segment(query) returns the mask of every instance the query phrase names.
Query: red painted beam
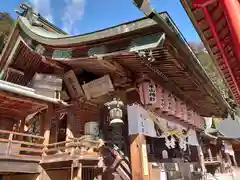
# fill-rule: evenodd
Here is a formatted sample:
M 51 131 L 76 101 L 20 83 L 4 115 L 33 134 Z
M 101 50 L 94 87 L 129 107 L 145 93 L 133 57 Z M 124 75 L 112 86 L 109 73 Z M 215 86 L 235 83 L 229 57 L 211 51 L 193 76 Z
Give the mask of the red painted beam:
M 220 3 L 221 6 L 223 10 L 226 17 L 227 21 L 232 37 L 235 48 L 235 52 L 237 56 L 238 60 L 240 60 L 240 5 L 239 0 L 221 0 Z
M 238 85 L 235 79 L 235 77 L 230 66 L 224 50 L 222 46 L 221 42 L 217 33 L 215 25 L 209 13 L 207 8 L 205 7 L 203 7 L 203 11 L 206 18 L 206 20 L 208 23 L 211 29 L 213 35 L 215 39 L 218 46 L 219 50 L 221 54 L 225 64 L 230 75 L 238 94 L 238 98 L 240 95 L 240 93 Z
M 211 29 L 208 27 L 202 30 L 203 34 L 204 33 L 208 31 L 209 30 Z
M 224 20 L 225 16 L 224 13 L 221 13 L 220 17 L 216 20 L 215 19 L 215 23 L 216 25 L 223 20 Z
M 225 25 L 221 26 L 223 27 L 217 31 L 218 34 L 222 32 L 224 30 L 228 29 L 228 24 L 226 22 Z
M 217 3 L 217 5 L 210 11 L 208 12 L 211 14 L 215 13 L 216 10 L 219 10 L 219 6 L 220 8 L 219 3 Z
M 209 41 L 215 38 L 213 37 L 215 36 L 211 36 L 209 37 L 205 40 Z
M 214 44 L 209 47 L 212 49 L 214 48 L 217 47 L 217 44 Z
M 198 20 L 197 19 L 197 23 L 200 23 L 204 21 L 206 19 L 204 17 L 202 18 Z
M 200 7 L 198 8 L 205 7 L 210 4 L 214 3 L 216 0 L 196 0 L 191 4 L 195 7 Z

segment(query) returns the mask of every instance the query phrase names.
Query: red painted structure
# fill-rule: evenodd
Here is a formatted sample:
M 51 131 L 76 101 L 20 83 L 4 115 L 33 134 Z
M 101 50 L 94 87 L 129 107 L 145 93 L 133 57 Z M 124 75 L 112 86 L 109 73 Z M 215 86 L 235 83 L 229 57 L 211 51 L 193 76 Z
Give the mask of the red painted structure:
M 196 28 L 200 35 L 209 52 L 215 59 L 228 84 L 239 105 L 240 103 L 240 4 L 239 0 L 181 0 L 184 7 Z

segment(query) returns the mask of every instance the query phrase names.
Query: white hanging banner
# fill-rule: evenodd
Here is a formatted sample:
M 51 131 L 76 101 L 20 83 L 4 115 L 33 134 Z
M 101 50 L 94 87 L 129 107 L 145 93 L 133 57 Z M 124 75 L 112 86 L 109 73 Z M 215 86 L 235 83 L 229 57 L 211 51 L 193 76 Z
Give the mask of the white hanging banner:
M 128 117 L 129 133 L 130 135 L 135 134 L 143 134 L 147 136 L 154 137 L 164 137 L 172 135 L 175 135 L 179 137 L 183 136 L 183 130 L 187 131 L 185 130 L 187 129 L 178 124 L 172 122 L 162 118 L 155 115 L 151 112 L 138 105 L 134 104 L 135 105 L 128 106 L 127 111 L 128 109 Z
M 129 135 L 138 134 L 143 134 L 147 136 L 154 137 L 161 137 L 163 133 L 162 132 L 157 126 L 152 119 L 151 121 L 148 113 L 145 109 L 140 106 L 136 105 L 132 105 L 127 107 L 128 115 L 128 121 L 129 131 Z
M 190 129 L 187 134 L 187 139 L 188 137 L 187 144 L 194 146 L 199 146 L 199 143 L 197 138 L 196 131 L 192 129 Z
M 188 142 L 187 142 L 189 145 L 198 146 L 198 142 L 195 130 L 191 129 L 187 131 L 187 128 L 186 128 L 179 124 L 174 123 L 163 118 L 157 116 L 151 112 L 136 104 L 132 104 L 134 105 L 128 105 L 127 109 L 128 115 L 128 117 L 129 135 L 138 134 L 143 134 L 146 136 L 157 138 L 164 138 L 168 136 L 174 135 L 180 138 L 188 138 Z M 184 134 L 183 131 L 187 132 L 187 134 Z
M 224 145 L 225 149 L 225 153 L 227 153 L 231 155 L 234 155 L 234 151 L 231 144 L 225 142 Z

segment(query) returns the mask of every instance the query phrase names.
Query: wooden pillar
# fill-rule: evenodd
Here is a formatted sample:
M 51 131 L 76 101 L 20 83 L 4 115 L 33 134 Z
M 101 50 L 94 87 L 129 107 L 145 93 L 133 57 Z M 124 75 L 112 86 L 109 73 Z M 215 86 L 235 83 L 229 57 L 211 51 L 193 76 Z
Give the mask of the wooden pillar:
M 77 175 L 77 180 L 82 180 L 82 163 L 79 163 L 79 165 Z
M 213 159 L 211 149 L 212 148 L 208 147 L 208 153 L 210 161 L 214 160 Z
M 71 106 L 71 108 L 70 106 L 67 112 L 67 121 L 66 136 L 66 141 L 68 141 L 72 139 L 70 138 L 74 138 L 75 132 L 75 114 L 74 109 L 75 111 L 75 106 Z M 72 146 L 71 150 L 67 148 L 66 151 L 67 152 L 71 152 L 69 153 L 74 154 L 75 148 L 73 147 Z M 68 146 L 68 143 L 65 145 Z
M 74 138 L 75 130 L 75 111 L 74 113 L 75 107 L 71 107 L 68 109 L 67 118 L 67 123 L 66 136 L 66 140 L 67 142 L 70 138 Z
M 218 156 L 221 163 L 220 166 L 220 172 L 223 173 L 224 169 L 223 161 L 224 163 L 223 155 L 221 149 L 221 143 L 223 142 L 219 143 L 219 150 L 218 148 L 219 151 Z
M 131 135 L 130 138 L 130 150 L 132 175 L 132 180 L 149 180 L 149 176 L 148 161 L 146 146 L 146 140 L 144 135 L 139 134 L 137 135 Z
M 199 160 L 202 170 L 203 174 L 205 174 L 206 170 L 204 162 L 205 160 L 204 159 L 204 155 L 202 151 L 202 147 L 199 145 L 198 147 L 197 145 L 198 157 L 199 155 Z
M 236 159 L 235 154 L 232 155 L 233 161 L 233 166 L 238 166 Z
M 24 133 L 25 119 L 25 118 L 24 116 L 21 120 L 19 128 L 19 132 L 22 133 Z
M 23 117 L 20 122 L 19 128 L 19 132 L 22 133 L 24 133 L 25 121 L 25 117 Z M 18 136 L 18 140 L 23 140 L 23 136 Z
M 47 110 L 43 111 L 39 114 L 40 118 L 39 116 L 40 120 L 40 136 L 44 136 L 45 122 L 45 115 L 46 111 Z
M 44 140 L 43 144 L 45 145 L 49 144 L 50 140 L 50 135 L 51 121 L 53 116 L 54 110 L 54 108 L 52 104 L 49 104 L 48 107 L 49 108 L 45 111 L 44 116 L 44 133 L 43 135 L 45 139 Z
M 196 133 L 199 144 L 197 147 L 197 151 L 199 159 L 199 162 L 202 170 L 202 174 L 205 175 L 206 171 L 205 163 L 205 159 L 203 151 L 203 148 L 202 148 L 204 145 L 203 140 L 200 135 L 200 133 L 196 131 Z
M 230 165 L 232 166 L 232 163 L 231 158 L 229 153 L 226 153 L 227 160 Z
M 54 118 L 52 119 L 51 126 L 52 124 L 50 135 L 50 142 L 52 143 L 56 143 L 58 140 L 59 124 L 60 114 L 59 112 L 53 112 L 53 116 Z

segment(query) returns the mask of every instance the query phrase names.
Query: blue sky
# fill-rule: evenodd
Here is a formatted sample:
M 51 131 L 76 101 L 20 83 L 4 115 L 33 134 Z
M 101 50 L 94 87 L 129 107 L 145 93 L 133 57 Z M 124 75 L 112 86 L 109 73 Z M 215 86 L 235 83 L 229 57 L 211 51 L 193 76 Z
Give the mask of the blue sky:
M 90 32 L 101 29 L 105 28 L 125 22 L 137 19 L 143 17 L 143 14 L 132 4 L 132 0 L 6 0 L 0 4 L 0 11 L 12 13 L 11 14 L 15 19 L 16 17 L 14 10 L 18 8 L 20 3 L 26 2 L 30 2 L 40 14 L 44 16 L 58 26 L 71 34 L 80 34 Z M 200 40 L 197 34 L 184 10 L 181 5 L 180 0 L 151 0 L 152 6 L 159 12 L 163 11 L 167 11 L 175 22 L 189 43 L 190 42 L 199 42 Z

